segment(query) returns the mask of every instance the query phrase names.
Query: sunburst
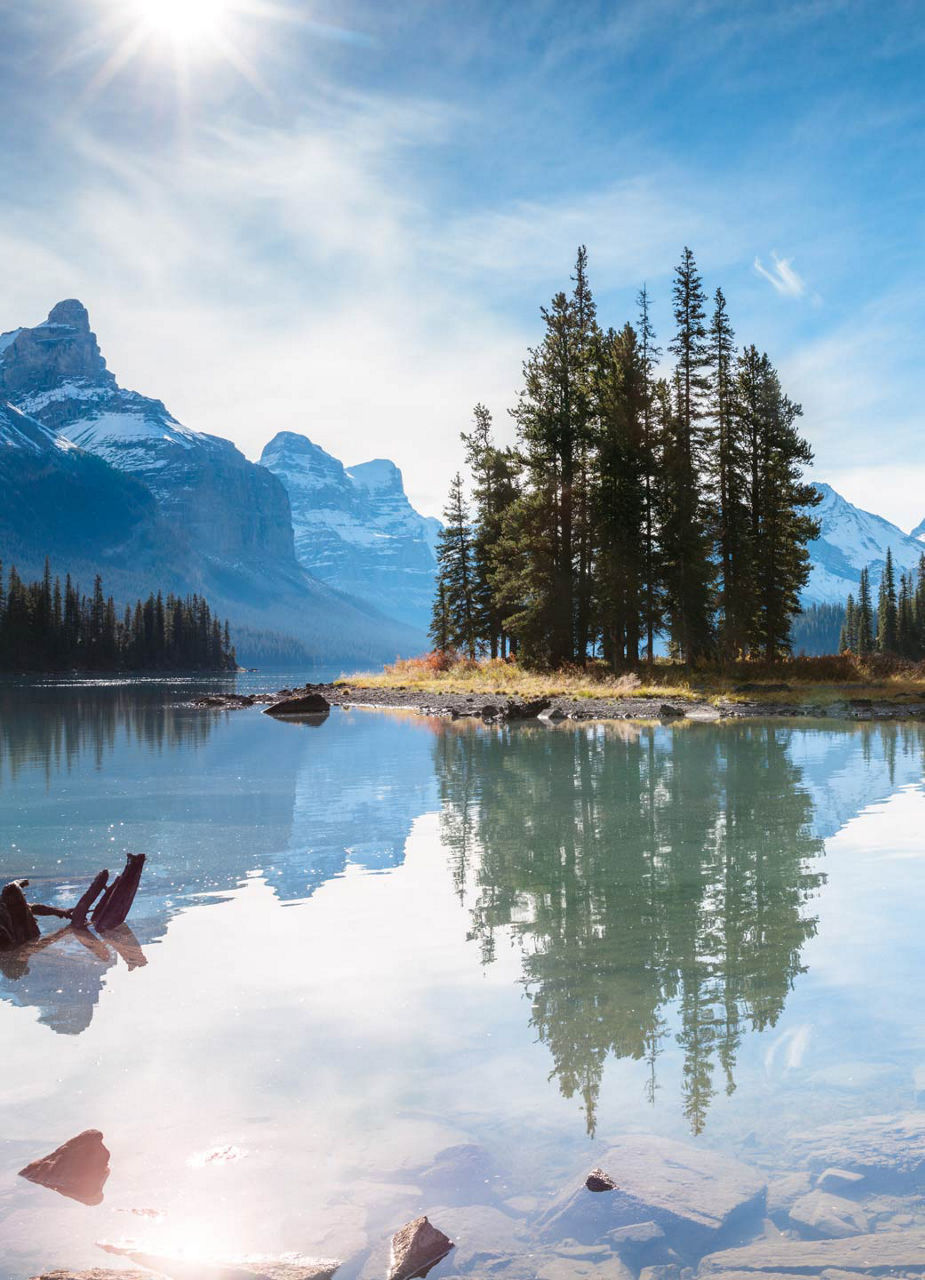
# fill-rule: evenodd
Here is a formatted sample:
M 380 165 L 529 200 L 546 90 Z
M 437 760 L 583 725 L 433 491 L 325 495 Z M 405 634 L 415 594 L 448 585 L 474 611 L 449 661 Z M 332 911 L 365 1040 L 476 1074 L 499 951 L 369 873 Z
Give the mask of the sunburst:
M 106 10 L 102 31 L 98 32 L 94 44 L 108 46 L 107 55 L 88 86 L 89 95 L 94 96 L 140 59 L 172 63 L 179 83 L 187 83 L 195 64 L 224 63 L 233 67 L 255 87 L 262 88 L 256 69 L 248 52 L 255 30 L 263 19 L 282 18 L 291 20 L 293 16 L 287 7 L 268 0 L 101 0 Z

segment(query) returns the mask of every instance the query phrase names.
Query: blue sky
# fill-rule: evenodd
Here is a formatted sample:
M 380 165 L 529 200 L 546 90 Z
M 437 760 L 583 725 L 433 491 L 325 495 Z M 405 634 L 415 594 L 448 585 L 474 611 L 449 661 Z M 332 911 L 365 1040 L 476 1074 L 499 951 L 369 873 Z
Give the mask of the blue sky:
M 419 507 L 438 512 L 474 401 L 488 402 L 505 437 L 525 347 L 539 335 L 538 307 L 567 282 L 577 243 L 586 243 L 601 318 L 618 325 L 631 316 L 643 280 L 653 294 L 659 338 L 668 345 L 671 274 L 684 244 L 691 244 L 709 289 L 723 285 L 738 338 L 766 348 L 804 412 L 819 478 L 907 528 L 925 516 L 921 430 L 925 176 L 922 163 L 925 29 L 914 4 L 816 0 L 760 6 L 717 0 L 650 0 L 646 3 L 395 3 L 226 0 L 195 39 L 189 25 L 212 0 L 160 0 L 178 11 L 173 32 L 155 31 L 144 15 L 154 0 L 0 0 L 0 255 L 5 283 L 0 329 L 39 321 L 62 296 L 84 300 L 111 366 L 124 384 L 160 397 L 189 426 L 231 437 L 252 457 L 278 429 L 303 431 L 347 462 L 392 456 Z

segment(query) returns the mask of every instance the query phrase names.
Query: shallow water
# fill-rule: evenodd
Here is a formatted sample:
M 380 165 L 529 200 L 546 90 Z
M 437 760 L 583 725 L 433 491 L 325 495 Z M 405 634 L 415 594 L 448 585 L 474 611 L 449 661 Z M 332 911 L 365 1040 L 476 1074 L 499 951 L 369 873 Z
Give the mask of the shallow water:
M 70 933 L 24 960 L 0 955 L 0 1277 L 23 1280 L 41 1267 L 102 1265 L 96 1240 L 132 1236 L 155 1250 L 300 1252 L 344 1258 L 433 1204 L 418 1171 L 453 1144 L 478 1143 L 487 1161 L 442 1189 L 443 1203 L 495 1203 L 521 1218 L 529 1241 L 531 1214 L 624 1132 L 659 1133 L 731 1152 L 769 1170 L 786 1169 L 793 1134 L 828 1119 L 913 1109 L 925 1075 L 925 1031 L 915 998 L 923 965 L 924 732 L 915 726 L 758 723 L 645 727 L 614 725 L 482 727 L 393 712 L 335 710 L 322 725 L 276 722 L 257 711 L 205 712 L 181 706 L 185 688 L 172 682 L 79 684 L 0 687 L 0 880 L 30 876 L 33 898 L 68 906 L 101 866 L 120 867 L 127 849 L 149 854 L 130 930 L 91 951 Z M 87 1127 L 101 1128 L 113 1162 L 102 1205 L 87 1207 L 16 1177 L 17 1169 Z

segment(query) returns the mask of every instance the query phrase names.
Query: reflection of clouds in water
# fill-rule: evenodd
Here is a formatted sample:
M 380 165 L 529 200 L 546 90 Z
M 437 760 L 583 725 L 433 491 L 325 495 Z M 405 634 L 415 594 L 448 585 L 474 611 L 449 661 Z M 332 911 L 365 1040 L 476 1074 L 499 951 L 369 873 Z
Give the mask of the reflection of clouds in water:
M 780 1068 L 785 1071 L 797 1070 L 801 1067 L 811 1039 L 812 1028 L 804 1024 L 793 1028 L 790 1028 L 774 1039 L 765 1052 L 764 1057 L 764 1067 L 768 1076 L 772 1075 L 779 1055 L 781 1059 Z
M 20 1006 L 33 1006 L 39 1009 L 41 1022 L 62 1034 L 78 1035 L 90 1025 L 109 971 L 120 960 L 129 971 L 144 967 L 148 961 L 137 938 L 127 924 L 100 936 L 86 930 L 66 926 L 45 934 L 38 940 L 9 952 L 0 952 L 0 996 Z

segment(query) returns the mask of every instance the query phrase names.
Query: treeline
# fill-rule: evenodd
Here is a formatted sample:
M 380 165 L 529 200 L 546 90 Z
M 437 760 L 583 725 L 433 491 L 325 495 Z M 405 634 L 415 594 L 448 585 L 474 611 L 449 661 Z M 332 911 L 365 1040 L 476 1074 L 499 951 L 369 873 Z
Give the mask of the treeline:
M 841 652 L 852 652 L 863 658 L 877 652 L 917 661 L 925 659 L 925 553 L 920 559 L 916 572 L 902 573 L 897 583 L 891 550 L 887 549 L 885 564 L 880 583 L 876 608 L 873 604 L 869 567 L 862 570 L 857 600 L 853 595 L 848 595 L 839 646 Z
M 502 656 L 515 651 L 527 662 L 555 667 L 599 654 L 616 668 L 653 655 L 657 638 L 667 633 L 672 656 L 685 661 L 758 655 L 772 659 L 789 653 L 791 624 L 810 568 L 805 544 L 819 532 L 807 509 L 820 499 L 801 474 L 813 455 L 796 428 L 802 409 L 785 395 L 772 362 L 753 345 L 737 349 L 722 290 L 714 293 L 711 313 L 693 255 L 685 248 L 673 284 L 672 372 L 663 377 L 646 289 L 639 294 L 637 320 L 618 329 L 600 327 L 588 279 L 586 249 L 579 248 L 571 293 L 559 292 L 542 312 L 544 334 L 523 365 L 523 389 L 512 412 L 518 432 L 515 448 L 495 445 L 490 412 L 479 404 L 472 433 L 463 436 L 471 475 L 471 513 L 460 474 L 453 479 L 438 552 L 439 569 L 430 635 L 436 649 Z
M 184 598 L 156 593 L 119 613 L 112 596 L 105 596 L 100 575 L 96 576 L 92 595 L 83 595 L 67 574 L 63 588 L 46 563 L 43 579 L 28 584 L 22 580 L 12 566 L 6 578 L 0 563 L 0 671 L 119 670 L 233 670 L 237 664 L 227 625 L 214 618 L 206 601 L 196 594 Z
M 795 655 L 820 656 L 838 653 L 841 649 L 841 640 L 846 610 L 843 604 L 824 603 L 807 606 L 794 620 L 791 632 L 792 651 Z

